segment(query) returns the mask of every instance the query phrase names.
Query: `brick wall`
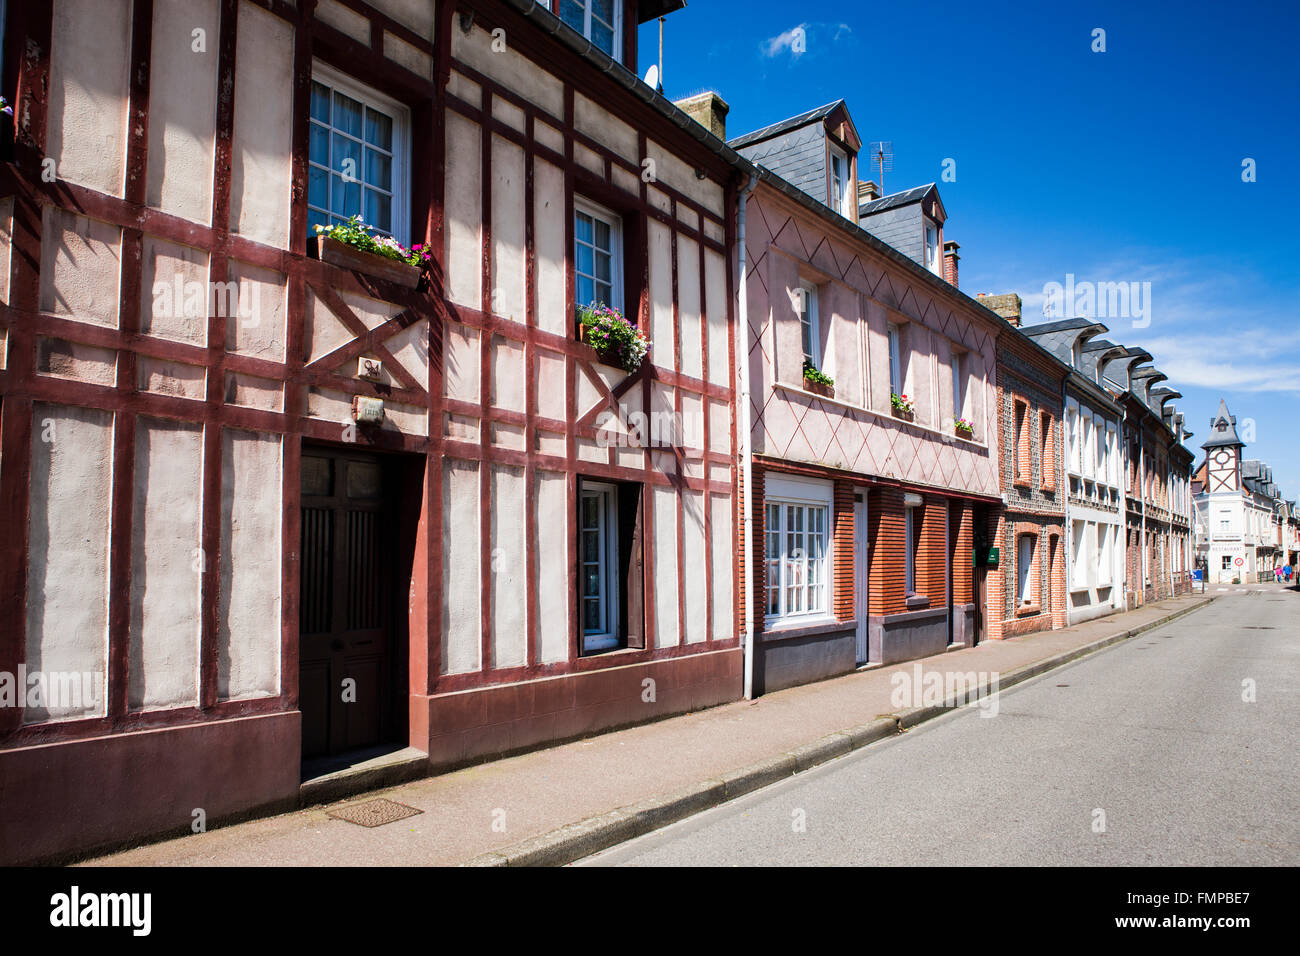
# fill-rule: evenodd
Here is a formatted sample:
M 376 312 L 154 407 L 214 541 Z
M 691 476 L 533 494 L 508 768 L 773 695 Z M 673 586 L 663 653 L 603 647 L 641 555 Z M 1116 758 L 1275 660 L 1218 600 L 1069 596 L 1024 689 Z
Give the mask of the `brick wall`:
M 870 490 L 868 506 L 868 519 L 871 550 L 869 561 L 869 599 L 870 613 L 874 615 L 888 615 L 905 611 L 905 521 L 902 491 L 897 488 L 885 487 Z
M 953 570 L 953 604 L 964 604 L 973 602 L 973 571 L 972 560 L 973 538 L 973 509 L 970 501 L 954 500 L 950 504 L 958 515 L 957 532 L 952 541 L 951 559 Z
M 853 483 L 844 479 L 836 479 L 833 486 L 833 547 L 834 567 L 832 572 L 834 591 L 834 614 L 840 620 L 851 620 L 855 618 L 855 524 Z

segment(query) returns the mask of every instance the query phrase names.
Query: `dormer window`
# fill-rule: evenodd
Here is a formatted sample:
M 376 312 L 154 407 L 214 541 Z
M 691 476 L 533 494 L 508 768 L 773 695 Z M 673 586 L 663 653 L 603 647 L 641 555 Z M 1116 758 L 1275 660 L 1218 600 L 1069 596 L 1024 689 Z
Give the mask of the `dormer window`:
M 551 9 L 558 14 L 563 21 L 615 60 L 622 60 L 619 40 L 621 25 L 621 3 L 614 0 L 551 0 Z
M 850 177 L 850 164 L 846 153 L 834 146 L 829 146 L 830 162 L 830 195 L 828 205 L 845 217 L 856 222 L 855 198 L 856 189 L 852 188 Z
M 925 264 L 931 271 L 937 274 L 942 274 L 942 268 L 938 226 L 928 218 L 924 220 Z

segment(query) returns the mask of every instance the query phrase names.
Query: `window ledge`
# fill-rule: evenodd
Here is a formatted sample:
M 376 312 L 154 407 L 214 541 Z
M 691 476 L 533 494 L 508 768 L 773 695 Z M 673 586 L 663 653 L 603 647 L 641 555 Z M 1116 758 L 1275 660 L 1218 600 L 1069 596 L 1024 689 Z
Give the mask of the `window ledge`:
M 973 438 L 966 438 L 953 434 L 951 430 L 942 431 L 931 426 L 912 420 L 900 419 L 891 412 L 882 412 L 857 404 L 807 391 L 802 387 L 779 381 L 773 383 L 773 388 L 814 399 L 846 409 L 907 426 L 933 435 L 948 443 L 961 443 L 984 449 L 989 448 L 986 442 Z
M 1030 604 L 1017 607 L 1014 613 L 1015 618 L 1026 617 L 1038 614 L 1042 612 L 1041 604 Z
M 826 634 L 853 629 L 856 625 L 853 620 L 840 620 L 836 618 L 823 616 L 809 619 L 778 619 L 777 623 L 765 626 L 760 638 L 765 642 L 788 640 Z
M 929 608 L 930 604 L 929 596 L 913 594 L 906 597 L 905 601 L 906 607 L 910 610 L 917 610 Z

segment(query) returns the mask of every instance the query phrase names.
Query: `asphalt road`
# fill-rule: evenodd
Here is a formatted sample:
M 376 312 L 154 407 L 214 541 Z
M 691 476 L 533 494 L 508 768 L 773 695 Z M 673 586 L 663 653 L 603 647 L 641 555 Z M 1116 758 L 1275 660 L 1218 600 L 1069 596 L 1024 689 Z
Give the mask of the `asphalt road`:
M 581 861 L 579 865 L 1289 865 L 1300 864 L 1297 733 L 1300 728 L 1300 593 L 1267 584 L 1248 593 L 1230 591 L 1203 610 L 1001 693 L 995 717 L 981 717 L 979 706 L 969 706 L 785 781 Z M 1254 681 L 1254 702 L 1243 701 L 1245 680 Z

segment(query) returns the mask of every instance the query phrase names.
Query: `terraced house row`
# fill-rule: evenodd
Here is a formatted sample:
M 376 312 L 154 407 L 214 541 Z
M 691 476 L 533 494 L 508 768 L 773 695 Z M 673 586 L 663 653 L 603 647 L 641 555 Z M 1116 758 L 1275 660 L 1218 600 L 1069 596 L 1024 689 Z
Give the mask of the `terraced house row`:
M 1017 296 L 974 298 L 958 289 L 958 243 L 944 237 L 947 213 L 934 183 L 886 196 L 858 173 L 859 133 L 843 99 L 729 140 L 724 99 L 710 92 L 674 104 L 639 79 L 638 24 L 682 10 L 681 0 L 296 0 L 35 0 L 4 6 L 0 93 L 13 105 L 0 160 L 0 598 L 0 860 L 41 860 L 190 829 L 198 808 L 209 822 L 282 809 L 355 786 L 412 776 L 851 671 L 1065 624 L 1185 589 L 1190 509 L 1182 423 L 1146 353 L 1095 339 L 1105 328 L 1086 319 L 1022 328 Z

